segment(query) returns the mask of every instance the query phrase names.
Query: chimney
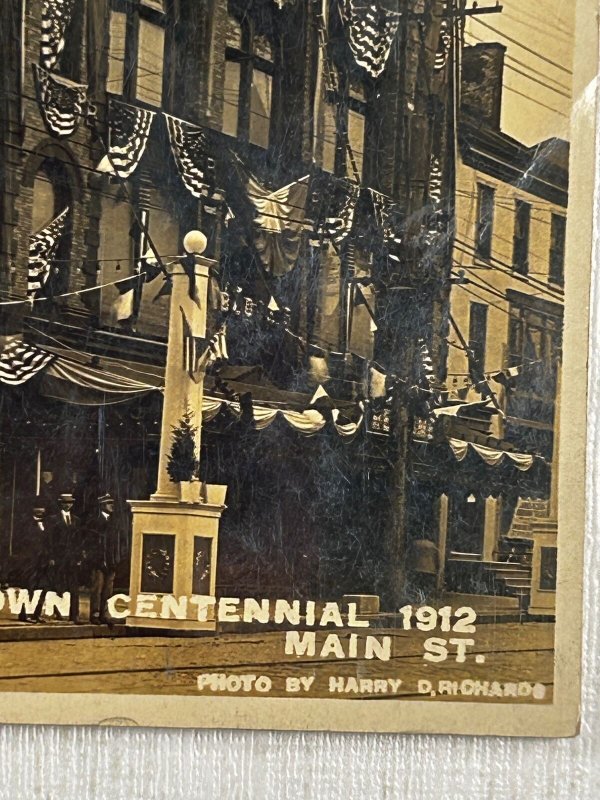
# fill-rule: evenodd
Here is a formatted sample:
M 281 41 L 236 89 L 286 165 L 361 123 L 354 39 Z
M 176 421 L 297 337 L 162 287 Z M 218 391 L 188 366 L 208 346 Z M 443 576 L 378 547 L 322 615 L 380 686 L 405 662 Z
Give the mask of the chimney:
M 498 130 L 500 130 L 504 62 L 506 47 L 499 43 L 484 43 L 464 48 L 463 52 L 461 96 L 461 114 L 475 121 Z

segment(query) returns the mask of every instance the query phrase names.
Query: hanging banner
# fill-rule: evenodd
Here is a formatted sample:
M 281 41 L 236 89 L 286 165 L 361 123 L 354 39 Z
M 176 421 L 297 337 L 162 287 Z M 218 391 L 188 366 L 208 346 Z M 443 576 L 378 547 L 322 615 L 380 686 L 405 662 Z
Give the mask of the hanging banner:
M 85 108 L 87 87 L 81 84 L 77 84 L 58 76 L 52 74 L 42 67 L 34 64 L 34 72 L 39 109 L 45 125 L 51 135 L 61 138 L 71 136 L 78 127 Z
M 153 121 L 155 116 L 155 112 L 129 105 L 111 98 L 109 102 L 108 117 L 109 132 L 107 153 L 96 167 L 97 171 L 119 176 L 123 179 L 128 178 L 136 169 L 144 153 Z
M 275 191 L 266 188 L 251 176 L 248 177 L 247 190 L 249 198 L 256 209 L 254 242 L 265 270 L 276 278 L 289 272 L 296 264 L 299 252 L 301 231 L 306 227 L 305 210 L 307 197 L 309 176 L 308 175 Z
M 198 198 L 207 196 L 209 189 L 208 175 L 214 164 L 212 159 L 208 157 L 208 150 L 206 132 L 201 128 L 165 113 L 164 117 L 166 121 L 171 149 L 178 171 L 187 189 L 194 197 Z

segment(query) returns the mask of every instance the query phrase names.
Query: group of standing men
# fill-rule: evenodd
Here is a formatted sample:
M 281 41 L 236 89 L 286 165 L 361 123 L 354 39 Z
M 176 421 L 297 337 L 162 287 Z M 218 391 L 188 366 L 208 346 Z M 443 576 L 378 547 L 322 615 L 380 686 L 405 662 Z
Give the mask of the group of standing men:
M 97 624 L 112 624 L 107 609 L 107 602 L 113 592 L 115 574 L 122 555 L 122 538 L 114 511 L 114 500 L 108 493 L 98 497 L 97 513 L 91 515 L 85 524 L 73 512 L 75 499 L 71 493 L 59 494 L 56 513 L 47 514 L 47 503 L 42 497 L 36 498 L 31 518 L 21 533 L 13 580 L 30 591 L 41 590 L 42 595 L 33 614 L 21 613 L 20 620 L 30 622 L 43 622 L 42 613 L 46 591 L 70 592 L 70 621 L 80 624 L 80 586 L 90 586 L 90 622 Z

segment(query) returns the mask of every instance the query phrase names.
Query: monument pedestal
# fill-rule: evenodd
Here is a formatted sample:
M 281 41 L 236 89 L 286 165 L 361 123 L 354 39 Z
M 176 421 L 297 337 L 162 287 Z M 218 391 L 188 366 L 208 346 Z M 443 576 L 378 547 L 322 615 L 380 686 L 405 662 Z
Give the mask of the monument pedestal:
M 199 606 L 194 597 L 215 596 L 217 552 L 219 523 L 225 506 L 223 502 L 191 503 L 153 498 L 147 501 L 129 501 L 133 514 L 132 549 L 130 594 L 131 598 L 131 613 L 125 622 L 129 626 L 192 631 L 215 631 L 214 605 L 208 608 L 207 619 L 198 621 Z M 219 500 L 224 501 L 226 487 L 210 486 L 208 495 L 221 495 Z

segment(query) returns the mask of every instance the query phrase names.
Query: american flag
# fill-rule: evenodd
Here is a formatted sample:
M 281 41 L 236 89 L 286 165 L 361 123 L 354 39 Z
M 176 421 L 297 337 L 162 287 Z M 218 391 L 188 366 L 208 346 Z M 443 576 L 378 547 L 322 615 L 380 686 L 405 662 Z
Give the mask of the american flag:
M 434 205 L 436 209 L 441 206 L 442 196 L 442 188 L 443 184 L 442 175 L 442 171 L 439 158 L 433 154 L 431 158 L 429 184 L 428 189 L 429 201 Z
M 183 345 L 183 368 L 196 383 L 208 366 L 219 360 L 229 360 L 226 338 L 226 323 L 222 325 L 207 343 L 206 338 L 194 336 L 182 306 L 180 310 L 182 317 Z
M 123 179 L 128 178 L 136 169 L 142 157 L 146 147 L 155 112 L 125 104 L 111 98 L 109 102 L 109 133 L 108 154 L 102 158 L 97 167 L 98 171 L 117 175 Z
M 341 200 L 335 212 L 326 218 L 322 226 L 322 231 L 326 237 L 330 238 L 335 244 L 340 245 L 350 233 L 353 225 L 355 209 L 359 194 L 359 187 L 355 184 L 350 184 L 343 193 Z M 339 195 L 340 189 L 335 193 Z
M 5 338 L 0 355 L 0 383 L 14 386 L 24 384 L 56 359 L 56 355 L 45 351 L 34 345 L 23 342 L 19 336 Z
M 63 78 L 57 77 L 38 65 L 34 65 L 36 89 L 41 114 L 45 124 L 51 134 L 60 138 L 72 135 L 78 127 L 86 102 L 86 86 L 74 83 Z
M 51 273 L 52 263 L 65 228 L 70 207 L 66 207 L 63 211 L 41 230 L 29 238 L 28 279 L 27 296 L 32 299 L 47 283 Z
M 40 63 L 48 69 L 54 67 L 65 45 L 64 36 L 65 30 L 70 20 L 75 0 L 44 0 L 42 7 L 41 38 L 40 43 Z
M 400 23 L 401 14 L 383 9 L 377 3 L 366 0 L 345 0 L 343 7 L 343 14 L 347 27 L 349 44 L 357 63 L 365 69 L 372 77 L 376 78 L 383 72 Z
M 194 197 L 200 198 L 208 195 L 208 174 L 214 167 L 214 161 L 208 157 L 206 135 L 202 129 L 192 124 L 179 119 L 165 113 L 171 148 L 177 168 L 186 187 Z

